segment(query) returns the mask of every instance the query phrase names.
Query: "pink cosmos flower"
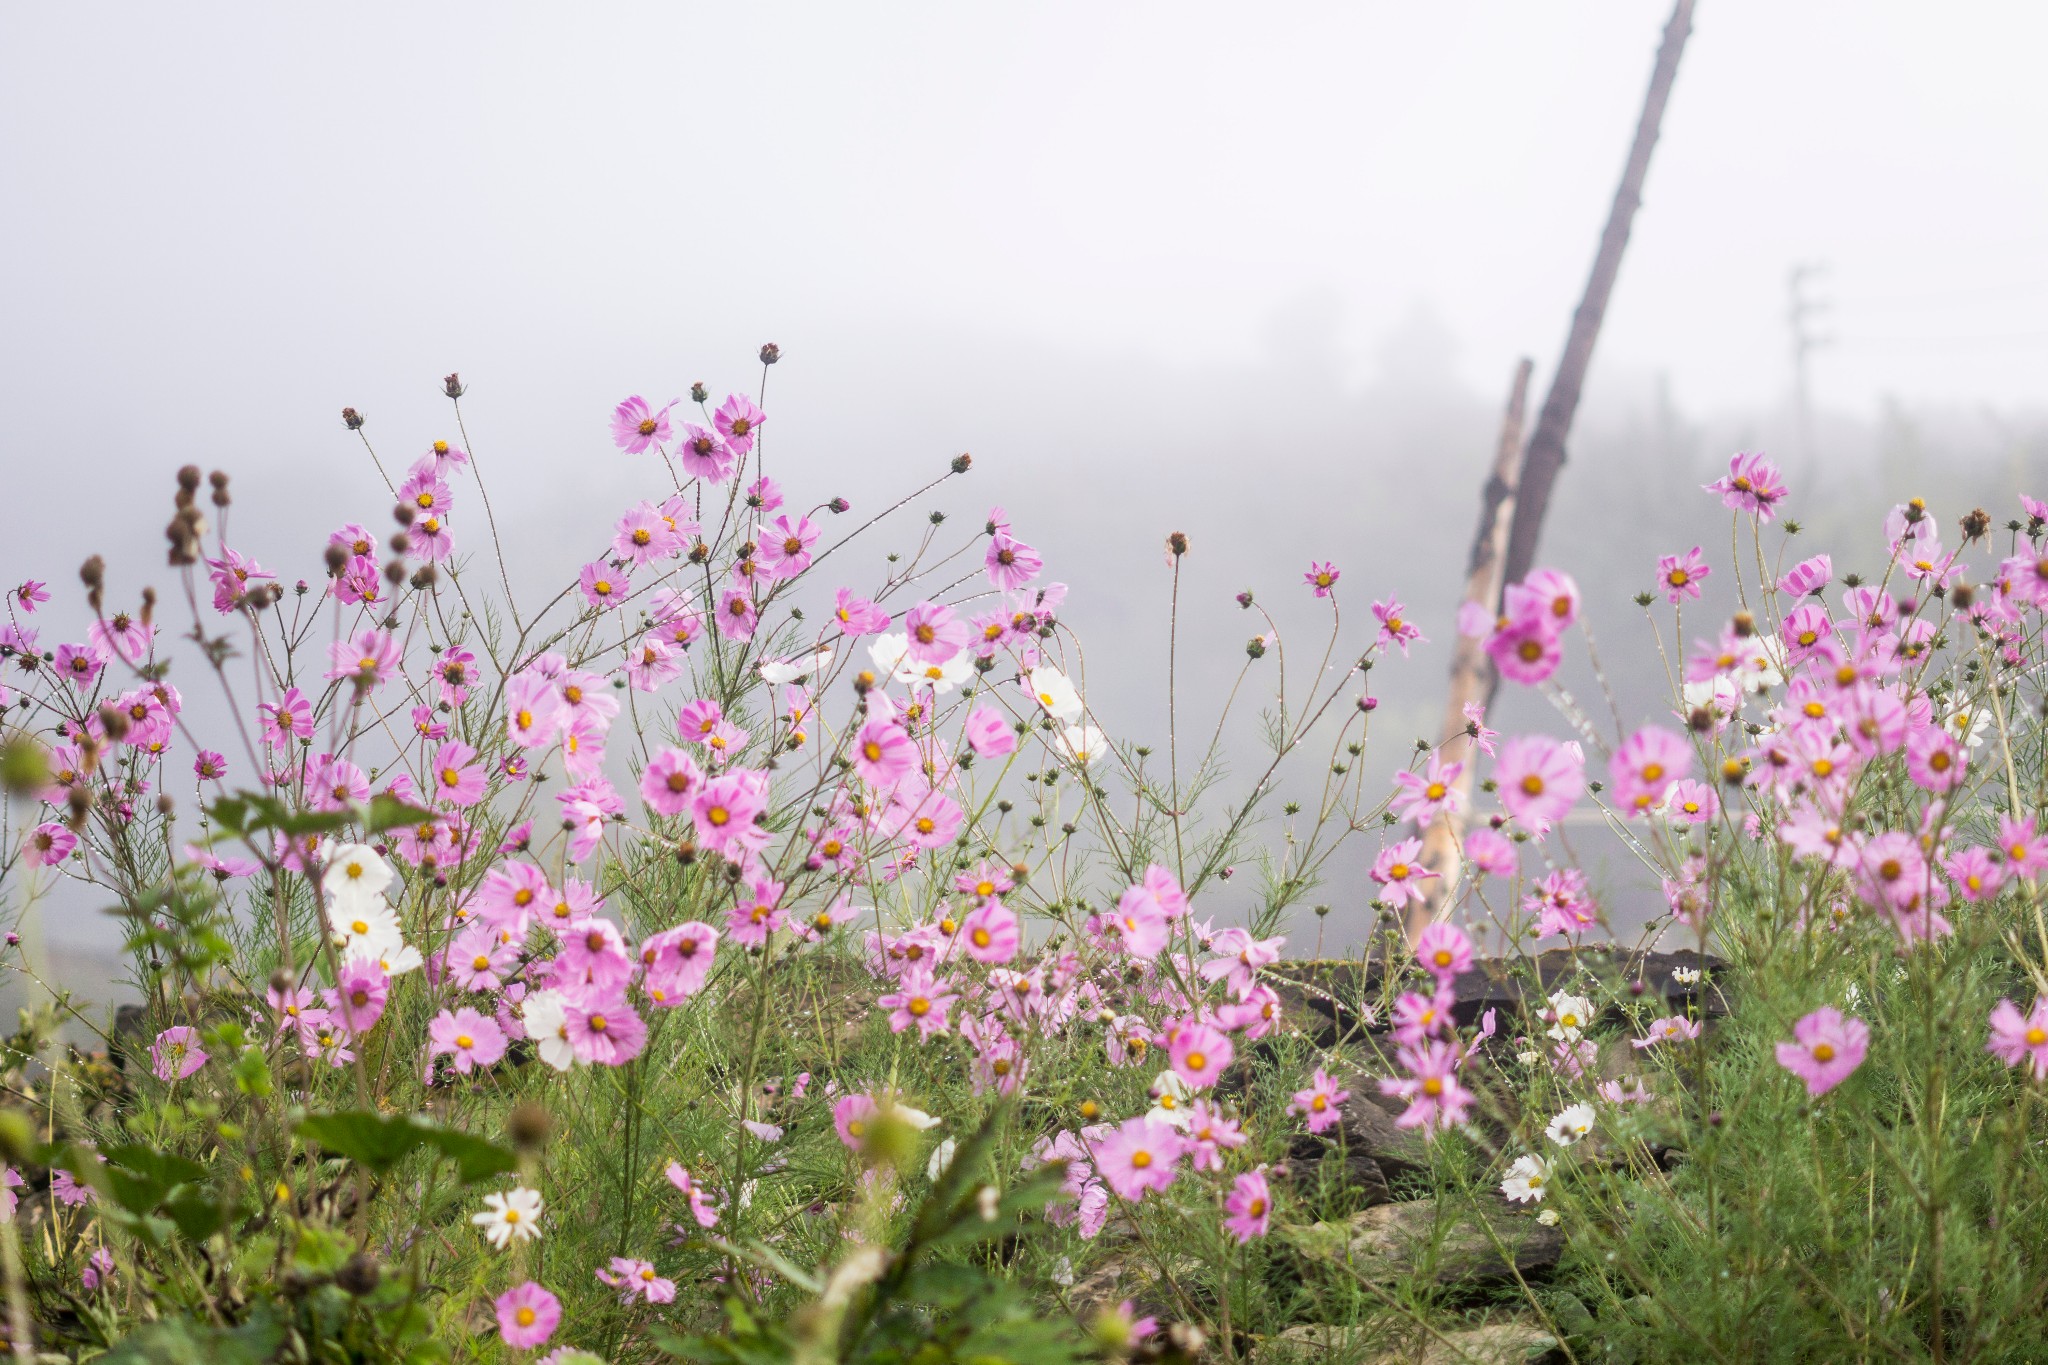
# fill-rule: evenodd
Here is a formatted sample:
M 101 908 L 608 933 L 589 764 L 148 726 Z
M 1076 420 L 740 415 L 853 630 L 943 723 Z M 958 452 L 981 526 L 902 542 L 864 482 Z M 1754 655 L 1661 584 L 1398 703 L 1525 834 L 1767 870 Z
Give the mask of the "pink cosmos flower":
M 1287 940 L 1284 935 L 1262 940 L 1253 939 L 1249 931 L 1233 927 L 1216 936 L 1209 947 L 1220 956 L 1201 965 L 1200 974 L 1208 981 L 1224 980 L 1231 991 L 1244 1000 L 1255 988 L 1259 969 L 1278 961 Z M 1226 1022 L 1226 1027 L 1237 1027 Z
M 685 423 L 683 440 L 677 451 L 679 462 L 685 474 L 716 484 L 730 476 L 739 453 L 718 433 L 692 423 Z
M 1223 1227 L 1243 1244 L 1268 1232 L 1272 1203 L 1264 1166 L 1238 1175 L 1225 1202 L 1226 1219 Z
M 1967 764 L 1966 753 L 1953 737 L 1938 726 L 1930 725 L 1910 737 L 1907 743 L 1907 770 L 1912 782 L 1937 796 L 1953 791 L 1962 781 Z
M 720 1221 L 716 1203 L 702 1185 L 695 1181 L 688 1170 L 676 1162 L 671 1162 L 665 1172 L 670 1183 L 686 1196 L 692 1218 L 701 1229 L 713 1228 Z
M 1553 738 L 1538 736 L 1519 736 L 1504 743 L 1494 772 L 1502 805 L 1512 817 L 1524 823 L 1541 822 L 1554 825 L 1562 821 L 1584 788 L 1583 761 Z
M 667 416 L 675 401 L 655 412 L 643 397 L 634 395 L 619 403 L 615 408 L 610 421 L 613 438 L 618 447 L 629 454 L 643 454 L 651 447 L 666 444 L 673 436 Z
M 715 962 L 718 933 L 713 927 L 700 921 L 690 921 L 647 938 L 641 945 L 643 963 L 646 969 L 645 986 L 651 999 L 664 1006 L 672 1006 L 701 991 Z
M 2048 999 L 2037 999 L 2031 1012 L 2024 1016 L 2010 999 L 2002 999 L 1990 1014 L 1990 1033 L 1986 1049 L 2011 1068 L 2030 1062 L 2034 1080 L 2048 1079 Z
M 1943 867 L 1966 903 L 1992 899 L 2002 887 L 2006 878 L 2006 867 L 1987 848 L 1972 846 L 1949 856 Z
M 537 748 L 552 742 L 560 729 L 563 707 L 550 678 L 531 673 L 522 673 L 510 679 L 506 689 L 507 736 L 513 745 L 527 749 Z
M 1510 618 L 1485 640 L 1484 649 L 1503 678 L 1524 685 L 1534 685 L 1549 679 L 1563 661 L 1560 633 L 1545 616 L 1533 614 Z
M 106 657 L 92 645 L 67 643 L 57 646 L 53 668 L 57 675 L 65 678 L 81 691 L 88 691 L 106 664 Z
M 1185 1021 L 1173 1031 L 1168 1049 L 1169 1060 L 1173 1070 L 1188 1087 L 1199 1090 L 1212 1087 L 1234 1059 L 1234 1047 L 1228 1036 L 1209 1024 L 1196 1021 Z
M 2048 870 L 2048 842 L 2037 834 L 2035 818 L 2031 817 L 2021 820 L 2007 816 L 2001 818 L 1998 844 L 2001 853 L 2006 860 L 2008 876 L 2033 878 Z
M 447 741 L 437 750 L 432 767 L 435 797 L 440 803 L 462 808 L 473 806 L 483 799 L 486 792 L 486 773 L 482 764 L 475 762 L 476 749 L 457 741 Z
M 1820 593 L 1832 579 L 1832 563 L 1829 555 L 1821 554 L 1802 561 L 1779 578 L 1777 585 L 1780 591 L 1794 598 Z
M 811 551 L 821 536 L 821 530 L 806 517 L 798 516 L 794 520 L 786 513 L 758 529 L 757 553 L 763 565 L 774 577 L 784 579 L 795 578 L 809 568 L 812 558 Z
M 694 798 L 704 785 L 705 779 L 702 771 L 686 751 L 666 746 L 656 753 L 642 773 L 640 791 L 646 806 L 660 816 L 673 817 L 688 814 Z
M 98 1291 L 103 1285 L 110 1285 L 114 1276 L 115 1262 L 110 1249 L 102 1245 L 93 1252 L 81 1272 L 81 1286 L 88 1292 Z
M 935 977 L 928 969 L 918 968 L 906 972 L 899 978 L 896 991 L 879 997 L 878 1006 L 888 1012 L 892 1032 L 899 1033 L 914 1025 L 924 1040 L 949 1030 L 949 1008 L 958 997 L 949 978 Z
M 477 923 L 467 927 L 453 939 L 445 953 L 445 970 L 449 979 L 461 989 L 471 991 L 491 991 L 499 988 L 519 960 L 519 946 L 508 940 L 501 930 L 488 923 Z
M 888 791 L 918 769 L 919 757 L 916 745 L 900 724 L 890 717 L 876 716 L 868 719 L 857 732 L 849 755 L 856 775 L 873 791 Z
M 646 1024 L 623 999 L 590 998 L 565 1002 L 567 1037 L 578 1059 L 583 1062 L 611 1066 L 623 1065 L 639 1055 L 646 1041 Z
M 1404 617 L 1404 608 L 1398 600 L 1391 598 L 1383 602 L 1375 601 L 1371 611 L 1381 627 L 1375 642 L 1384 650 L 1399 646 L 1405 658 L 1408 654 L 1408 645 L 1413 642 L 1428 643 L 1418 628 Z
M 1797 1021 L 1794 1027 L 1794 1041 L 1777 1043 L 1775 1051 L 1778 1064 L 1804 1080 L 1810 1096 L 1815 1098 L 1829 1091 L 1853 1073 L 1866 1056 L 1869 1034 L 1866 1023 L 1854 1017 L 1845 1017 L 1832 1006 L 1820 1008 Z
M 1760 453 L 1739 453 L 1731 457 L 1728 475 L 1704 487 L 1705 491 L 1720 493 L 1724 507 L 1734 511 L 1755 513 L 1763 523 L 1772 520 L 1778 503 L 1786 496 L 1788 491 L 1777 468 Z
M 779 908 L 785 884 L 757 878 L 749 887 L 748 894 L 727 913 L 727 929 L 734 942 L 749 948 L 763 947 L 775 932 L 783 927 L 787 915 Z
M 1342 574 L 1331 562 L 1312 562 L 1304 577 L 1305 583 L 1313 588 L 1315 597 L 1324 598 L 1331 596 Z
M 308 801 L 318 811 L 341 811 L 353 804 L 369 801 L 371 790 L 367 774 L 353 762 L 328 754 L 313 756 L 306 766 L 305 788 Z
M 1390 808 L 1397 819 L 1412 820 L 1420 827 L 1426 828 L 1442 815 L 1454 813 L 1463 807 L 1463 793 L 1458 790 L 1458 781 L 1464 770 L 1463 762 L 1445 762 L 1440 753 L 1432 755 L 1424 773 L 1405 771 L 1395 773 L 1394 780 L 1397 791 Z
M 869 1127 L 879 1108 L 871 1096 L 863 1092 L 843 1096 L 834 1106 L 833 1117 L 835 1128 L 843 1144 L 853 1151 L 861 1150 L 867 1139 Z
M 855 594 L 843 586 L 836 591 L 834 617 L 843 631 L 849 636 L 877 634 L 887 630 L 892 623 L 893 618 L 871 601 Z
M 1005 965 L 1016 957 L 1021 943 L 1021 927 L 1017 916 L 998 900 L 991 898 L 969 913 L 959 924 L 960 942 L 967 955 L 975 961 L 989 965 Z
M 1197 1099 L 1189 1106 L 1186 1131 L 1187 1152 L 1192 1168 L 1198 1171 L 1220 1171 L 1223 1167 L 1223 1152 L 1241 1147 L 1248 1141 L 1239 1122 L 1215 1109 L 1207 1099 Z
M 44 582 L 30 579 L 23 582 L 13 593 L 23 612 L 27 614 L 33 614 L 39 605 L 51 599 Z
M 972 642 L 972 628 L 948 606 L 921 600 L 903 618 L 907 635 L 907 658 L 918 664 L 945 664 Z
M 633 565 L 642 566 L 673 556 L 684 548 L 683 541 L 668 518 L 650 502 L 643 501 L 624 513 L 615 526 L 612 549 L 616 556 Z
M 985 568 L 991 583 L 1000 592 L 1022 591 L 1043 571 L 1043 559 L 1033 547 L 1012 537 L 1007 530 L 998 530 L 993 534 L 985 559 Z
M 1306 1117 L 1309 1133 L 1319 1133 L 1339 1122 L 1342 1104 L 1349 1098 L 1350 1092 L 1340 1089 L 1321 1067 L 1314 1072 L 1311 1086 L 1295 1093 L 1289 1106 L 1290 1112 L 1298 1113 Z
M 1440 1130 L 1464 1123 L 1475 1096 L 1458 1082 L 1457 1074 L 1463 1055 L 1454 1043 L 1439 1040 L 1401 1048 L 1396 1057 L 1409 1076 L 1384 1079 L 1379 1083 L 1382 1093 L 1406 1100 L 1409 1106 L 1396 1120 L 1397 1127 L 1422 1129 L 1426 1135 L 1433 1136 Z
M 311 738 L 313 733 L 312 705 L 298 688 L 290 686 L 276 703 L 259 703 L 258 708 L 264 740 L 273 747 L 287 747 L 292 740 Z
M 1786 616 L 1780 628 L 1780 635 L 1786 647 L 1785 659 L 1788 668 L 1795 667 L 1817 656 L 1832 639 L 1833 625 L 1826 606 L 1818 601 L 1799 606 Z
M 1422 843 L 1420 839 L 1410 838 L 1383 849 L 1369 871 L 1369 877 L 1382 886 L 1381 899 L 1396 908 L 1427 899 L 1421 883 L 1439 876 L 1421 864 Z
M 1404 992 L 1398 997 L 1393 1010 L 1393 1036 L 1398 1044 L 1414 1045 L 1447 1029 L 1453 1021 L 1452 1011 L 1455 1004 L 1455 993 L 1447 984 L 1438 983 L 1433 994 L 1428 996 L 1412 991 Z
M 1644 1038 L 1631 1040 L 1631 1047 L 1641 1050 L 1669 1041 L 1690 1041 L 1698 1039 L 1703 1031 L 1699 1021 L 1683 1016 L 1671 1015 L 1661 1017 L 1650 1025 Z
M 347 640 L 333 643 L 327 647 L 332 666 L 323 676 L 328 680 L 348 679 L 364 690 L 374 690 L 399 671 L 404 649 L 390 633 L 375 629 L 364 629 Z
M 1483 825 L 1467 832 L 1464 841 L 1464 857 L 1478 871 L 1488 875 L 1505 877 L 1512 876 L 1519 866 L 1519 858 L 1512 840 L 1492 826 Z
M 562 1310 L 558 1298 L 536 1282 L 528 1281 L 496 1298 L 494 1307 L 501 1338 L 507 1346 L 520 1350 L 533 1349 L 548 1341 L 561 1322 Z
M 1426 927 L 1416 942 L 1415 952 L 1418 963 L 1442 985 L 1448 983 L 1458 975 L 1470 969 L 1474 960 L 1473 943 L 1462 929 L 1447 922 L 1436 922 Z
M 1140 884 L 1126 890 L 1121 896 L 1114 915 L 1114 929 L 1121 939 L 1123 950 L 1133 957 L 1149 959 L 1164 949 L 1168 940 L 1167 920 L 1157 898 Z
M 542 870 L 528 863 L 509 861 L 487 871 L 471 904 L 483 921 L 503 931 L 523 938 L 525 929 L 557 899 Z
M 45 822 L 32 828 L 24 842 L 23 855 L 25 861 L 30 867 L 54 866 L 70 856 L 77 846 L 77 837 L 61 823 Z
M 1541 880 L 1524 902 L 1524 911 L 1540 916 L 1537 931 L 1539 937 L 1555 934 L 1576 936 L 1597 923 L 1597 908 L 1587 891 L 1587 877 L 1577 868 L 1566 868 L 1554 871 Z
M 467 1075 L 477 1066 L 490 1067 L 503 1057 L 507 1046 L 506 1035 L 495 1021 L 468 1007 L 457 1010 L 442 1010 L 430 1024 L 430 1056 L 445 1053 L 452 1054 L 455 1071 Z
M 357 957 L 345 962 L 340 971 L 336 987 L 330 994 L 330 1003 L 335 1013 L 340 1016 L 351 1033 L 364 1034 L 379 1021 L 388 1001 L 389 976 L 380 962 L 372 957 Z
M 629 1302 L 637 1297 L 649 1303 L 670 1303 L 675 1299 L 677 1288 L 673 1280 L 661 1277 L 650 1262 L 633 1258 L 612 1257 L 609 1271 L 600 1270 L 595 1273 L 598 1280 L 621 1290 L 621 1302 Z
M 755 835 L 755 817 L 767 808 L 767 775 L 735 768 L 708 780 L 691 804 L 691 814 L 700 844 L 722 853 L 748 846 L 758 846 Z
M 1003 757 L 1013 752 L 1017 744 L 1016 734 L 1001 712 L 992 707 L 982 706 L 971 712 L 965 725 L 965 737 L 970 748 L 978 757 L 991 758 Z
M 1693 756 L 1691 747 L 1683 737 L 1659 727 L 1646 727 L 1632 734 L 1616 751 L 1610 763 L 1614 802 L 1628 818 L 1641 817 L 1653 811 L 1663 800 L 1672 783 L 1689 775 Z
M 1659 585 L 1666 592 L 1669 603 L 1676 605 L 1685 599 L 1700 600 L 1702 596 L 1701 583 L 1711 572 L 1700 547 L 1696 546 L 1683 555 L 1666 555 L 1659 558 L 1657 569 Z
M 750 595 L 744 589 L 732 588 L 722 595 L 713 623 L 720 635 L 738 642 L 744 642 L 752 639 L 759 625 L 757 609 Z
M 1164 1192 L 1177 1178 L 1177 1164 L 1186 1147 L 1186 1141 L 1176 1129 L 1166 1123 L 1143 1117 L 1128 1120 L 1094 1141 L 1089 1149 L 1096 1171 L 1118 1197 L 1130 1202 L 1140 1202 L 1147 1191 Z
M 166 1029 L 159 1034 L 151 1048 L 152 1069 L 159 1080 L 168 1083 L 187 1078 L 202 1067 L 208 1059 L 208 1055 L 198 1047 L 198 1032 L 191 1027 L 180 1025 Z
M 1672 784 L 1661 807 L 1662 812 L 1671 823 L 1681 825 L 1711 823 L 1721 811 L 1721 802 L 1714 788 L 1698 779 L 1686 778 Z
M 734 452 L 744 456 L 751 450 L 766 416 L 756 405 L 741 394 L 731 394 L 713 415 L 714 426 Z
M 596 610 L 610 610 L 622 604 L 631 591 L 630 579 L 624 570 L 616 569 L 608 562 L 599 560 L 584 565 L 579 574 L 579 588 L 590 607 Z

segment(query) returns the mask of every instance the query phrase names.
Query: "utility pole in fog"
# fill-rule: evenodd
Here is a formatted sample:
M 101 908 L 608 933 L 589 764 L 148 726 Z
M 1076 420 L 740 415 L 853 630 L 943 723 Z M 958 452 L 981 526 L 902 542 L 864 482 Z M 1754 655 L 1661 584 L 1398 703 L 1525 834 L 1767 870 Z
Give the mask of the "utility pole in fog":
M 1811 460 L 1815 453 L 1810 375 L 1810 356 L 1813 351 L 1832 343 L 1833 337 L 1817 335 L 1810 328 L 1815 317 L 1828 311 L 1829 302 L 1808 295 L 1808 286 L 1826 273 L 1826 266 L 1816 263 L 1802 263 L 1793 265 L 1788 278 L 1788 322 L 1791 330 L 1795 380 L 1795 405 L 1802 459 Z

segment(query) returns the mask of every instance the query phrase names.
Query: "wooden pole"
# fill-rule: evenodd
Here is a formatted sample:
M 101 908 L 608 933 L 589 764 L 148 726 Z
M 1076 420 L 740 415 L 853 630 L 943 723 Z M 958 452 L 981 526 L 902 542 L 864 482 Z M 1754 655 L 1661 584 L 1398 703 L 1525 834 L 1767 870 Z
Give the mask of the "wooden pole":
M 1483 489 L 1479 521 L 1468 559 L 1468 571 L 1462 601 L 1493 611 L 1500 598 L 1507 534 L 1515 511 L 1523 458 L 1526 400 L 1534 362 L 1524 357 L 1516 366 L 1499 434 L 1492 472 Z M 1496 669 L 1478 639 L 1459 636 L 1452 658 L 1449 689 L 1437 752 L 1445 760 L 1466 763 L 1455 783 L 1461 806 L 1468 805 L 1475 782 L 1471 740 L 1463 707 L 1490 697 Z M 1437 875 L 1424 902 L 1411 902 L 1407 928 L 1411 941 L 1450 904 L 1460 870 L 1463 817 L 1453 814 L 1438 818 L 1424 833 L 1422 864 Z
M 1683 48 L 1690 34 L 1694 0 L 1679 0 L 1665 28 L 1632 146 L 1582 299 L 1573 317 L 1565 348 L 1529 443 L 1507 547 L 1503 584 L 1520 582 L 1531 569 L 1553 484 L 1565 459 L 1565 447 L 1593 351 L 1628 239 Z

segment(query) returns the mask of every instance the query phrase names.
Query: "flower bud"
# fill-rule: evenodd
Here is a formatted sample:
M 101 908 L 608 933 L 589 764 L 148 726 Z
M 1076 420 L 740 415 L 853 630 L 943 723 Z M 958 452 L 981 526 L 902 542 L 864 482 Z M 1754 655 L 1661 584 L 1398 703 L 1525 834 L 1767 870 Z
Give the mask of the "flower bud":
M 707 385 L 701 381 L 693 383 L 690 387 L 690 401 L 700 404 L 707 402 L 709 393 Z
M 1178 530 L 1169 534 L 1166 544 L 1169 554 L 1175 558 L 1185 555 L 1189 549 L 1189 540 L 1187 534 Z
M 1950 601 L 1958 612 L 1967 612 L 1974 603 L 1975 591 L 1969 584 L 1958 582 L 1949 589 Z
M 764 366 L 772 365 L 778 362 L 781 357 L 780 347 L 773 342 L 762 345 L 759 352 L 759 359 Z
M 329 576 L 338 576 L 345 568 L 349 558 L 347 551 L 341 546 L 329 544 L 324 551 L 324 560 Z
M 843 497 L 834 497 L 827 505 L 828 509 L 836 514 L 841 514 L 851 509 L 851 503 Z
M 537 1154 L 544 1148 L 551 1135 L 553 1125 L 551 1115 L 544 1105 L 531 1101 L 524 1101 L 514 1106 L 508 1117 L 507 1133 L 515 1149 L 526 1154 Z
M 965 473 L 972 467 L 972 454 L 964 452 L 954 458 L 950 463 L 951 472 L 957 474 Z
M 1247 642 L 1246 651 L 1248 657 L 1255 660 L 1263 657 L 1266 650 L 1266 643 L 1263 636 L 1254 636 Z
M 364 423 L 365 419 L 354 407 L 343 407 L 341 416 L 346 428 L 352 431 L 360 430 Z
M 1732 629 L 1739 638 L 1749 638 L 1755 634 L 1756 625 L 1754 617 L 1748 610 L 1737 611 L 1732 620 Z
M 444 378 L 444 393 L 451 399 L 458 399 L 464 395 L 466 390 L 460 380 L 459 373 L 451 373 Z
M 200 485 L 202 477 L 202 473 L 197 466 L 188 464 L 179 470 L 177 476 L 177 481 L 181 490 L 187 493 L 195 493 Z

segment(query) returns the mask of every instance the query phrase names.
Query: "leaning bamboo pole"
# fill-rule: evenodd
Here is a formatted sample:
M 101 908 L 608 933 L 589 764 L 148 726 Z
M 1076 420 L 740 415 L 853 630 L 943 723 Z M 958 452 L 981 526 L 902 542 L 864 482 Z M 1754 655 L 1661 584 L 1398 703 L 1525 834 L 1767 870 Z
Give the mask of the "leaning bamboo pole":
M 1663 35 L 1633 141 L 1584 293 L 1574 314 L 1564 351 L 1529 442 L 1506 554 L 1505 583 L 1519 583 L 1532 568 L 1551 489 L 1566 457 L 1566 443 L 1635 215 L 1641 205 L 1643 185 L 1690 27 L 1695 0 L 1678 0 Z
M 1523 434 L 1533 361 L 1524 357 L 1516 366 L 1501 424 L 1492 471 L 1484 487 L 1476 532 L 1470 552 L 1462 602 L 1478 604 L 1490 613 L 1496 609 L 1501 595 L 1508 533 L 1514 515 L 1524 450 Z M 1444 760 L 1465 764 L 1454 784 L 1459 809 L 1469 805 L 1474 782 L 1473 748 L 1464 707 L 1471 703 L 1484 703 L 1492 691 L 1496 669 L 1478 639 L 1460 634 L 1450 666 L 1450 683 L 1437 752 Z M 1461 866 L 1463 819 L 1456 811 L 1441 816 L 1424 831 L 1422 864 L 1436 875 L 1423 901 L 1410 903 L 1408 929 L 1411 940 L 1451 904 Z

